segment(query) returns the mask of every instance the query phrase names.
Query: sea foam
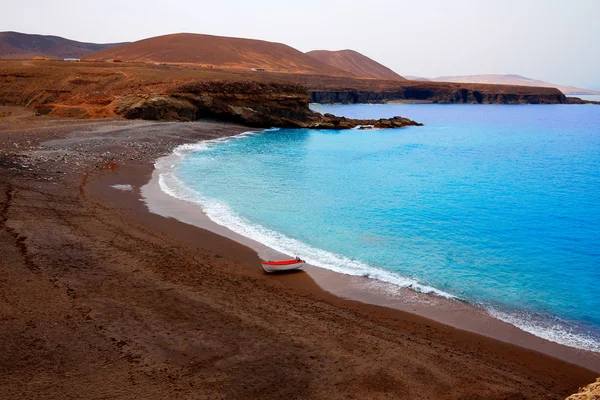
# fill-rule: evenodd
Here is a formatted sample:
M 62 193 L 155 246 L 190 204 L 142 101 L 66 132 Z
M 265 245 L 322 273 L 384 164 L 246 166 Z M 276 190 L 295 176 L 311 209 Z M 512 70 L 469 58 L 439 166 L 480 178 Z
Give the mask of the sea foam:
M 510 324 L 524 331 L 547 340 L 553 342 L 580 349 L 595 352 L 600 352 L 600 343 L 599 338 L 595 338 L 581 331 L 581 330 L 565 321 L 555 318 L 541 318 L 525 313 L 500 311 L 492 307 L 487 307 L 486 309 L 490 315 L 502 321 Z

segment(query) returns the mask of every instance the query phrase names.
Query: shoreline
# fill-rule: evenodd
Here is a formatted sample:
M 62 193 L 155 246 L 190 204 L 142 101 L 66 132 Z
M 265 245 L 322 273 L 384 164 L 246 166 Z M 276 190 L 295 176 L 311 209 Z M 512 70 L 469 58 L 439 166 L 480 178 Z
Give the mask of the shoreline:
M 375 397 L 456 399 L 463 398 L 537 398 L 562 399 L 597 378 L 597 372 L 537 352 L 455 328 L 407 312 L 341 298 L 321 289 L 307 273 L 271 276 L 264 273 L 255 250 L 201 228 L 150 212 L 140 198 L 140 188 L 150 181 L 154 161 L 179 145 L 249 131 L 238 125 L 211 122 L 179 123 L 62 120 L 30 116 L 13 125 L 0 121 L 0 269 L 0 292 L 6 306 L 0 309 L 0 345 L 7 350 L 0 358 L 0 398 L 40 397 L 143 398 L 150 393 L 163 398 L 197 397 L 226 398 L 324 398 Z
M 431 293 L 425 293 L 379 280 L 375 278 L 350 275 L 309 264 L 303 270 L 318 284 L 321 289 L 341 298 L 403 311 L 427 318 L 443 324 L 536 351 L 600 372 L 600 353 L 564 345 L 527 332 L 516 326 L 491 315 L 488 311 L 462 300 L 455 298 L 448 298 Z M 169 217 L 205 229 L 249 247 L 263 260 L 294 257 L 294 254 L 286 254 L 271 248 L 264 244 L 235 232 L 228 228 L 219 224 L 208 217 L 200 205 L 165 193 L 160 182 L 161 175 L 169 171 L 171 166 L 183 157 L 175 148 L 170 155 L 157 159 L 149 182 L 140 188 L 140 194 L 149 211 L 165 217 Z M 232 137 L 236 139 L 259 131 L 241 133 Z M 201 146 L 203 142 L 182 146 L 189 148 Z

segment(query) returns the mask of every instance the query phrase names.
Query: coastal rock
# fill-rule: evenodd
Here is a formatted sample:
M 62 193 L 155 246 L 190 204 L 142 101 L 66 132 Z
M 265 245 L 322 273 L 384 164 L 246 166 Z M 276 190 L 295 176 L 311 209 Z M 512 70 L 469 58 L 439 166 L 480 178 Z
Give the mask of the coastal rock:
M 567 97 L 567 103 L 570 104 L 591 104 L 600 105 L 600 101 L 596 101 L 584 100 L 580 98 L 576 97 Z
M 372 119 L 360 120 L 336 116 L 332 114 L 326 114 L 318 116 L 314 116 L 314 119 L 305 127 L 317 129 L 351 129 L 357 127 L 360 129 L 368 129 L 399 128 L 409 126 L 422 126 L 422 124 L 409 119 L 397 116 L 389 119 L 380 119 L 376 120 Z

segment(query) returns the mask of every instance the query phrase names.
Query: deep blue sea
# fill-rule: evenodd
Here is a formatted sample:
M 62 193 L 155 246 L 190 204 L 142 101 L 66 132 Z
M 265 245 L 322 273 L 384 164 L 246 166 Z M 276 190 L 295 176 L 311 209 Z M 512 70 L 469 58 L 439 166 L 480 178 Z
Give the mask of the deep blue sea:
M 317 111 L 358 118 L 405 116 L 424 123 L 424 127 L 384 130 L 351 130 L 339 131 L 292 129 L 271 130 L 230 139 L 181 147 L 176 151 L 183 157 L 172 171 L 176 185 L 162 183 L 164 191 L 199 204 L 211 219 L 259 242 L 322 267 L 349 274 L 362 275 L 446 297 L 456 297 L 486 309 L 494 316 L 542 337 L 579 348 L 600 352 L 600 105 L 480 105 L 390 104 L 314 106 Z

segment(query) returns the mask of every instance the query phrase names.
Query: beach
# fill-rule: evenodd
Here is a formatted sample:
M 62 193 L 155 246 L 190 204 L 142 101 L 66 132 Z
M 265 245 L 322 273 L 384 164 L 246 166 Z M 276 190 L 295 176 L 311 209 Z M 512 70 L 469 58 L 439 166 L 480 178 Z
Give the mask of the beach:
M 0 119 L 0 229 L 2 316 L 1 322 L 0 397 L 5 398 L 320 398 L 561 399 L 596 379 L 598 369 L 592 360 L 585 367 L 519 346 L 460 329 L 403 310 L 365 302 L 339 297 L 322 289 L 308 273 L 269 276 L 263 272 L 255 250 L 207 230 L 150 212 L 142 199 L 141 189 L 151 181 L 156 159 L 167 156 L 179 145 L 248 132 L 247 127 L 219 122 L 163 123 L 114 119 L 90 121 L 50 119 L 19 108 L 10 108 L 10 116 Z M 545 351 L 569 359 L 560 351 Z M 553 347 L 549 342 L 538 346 Z

